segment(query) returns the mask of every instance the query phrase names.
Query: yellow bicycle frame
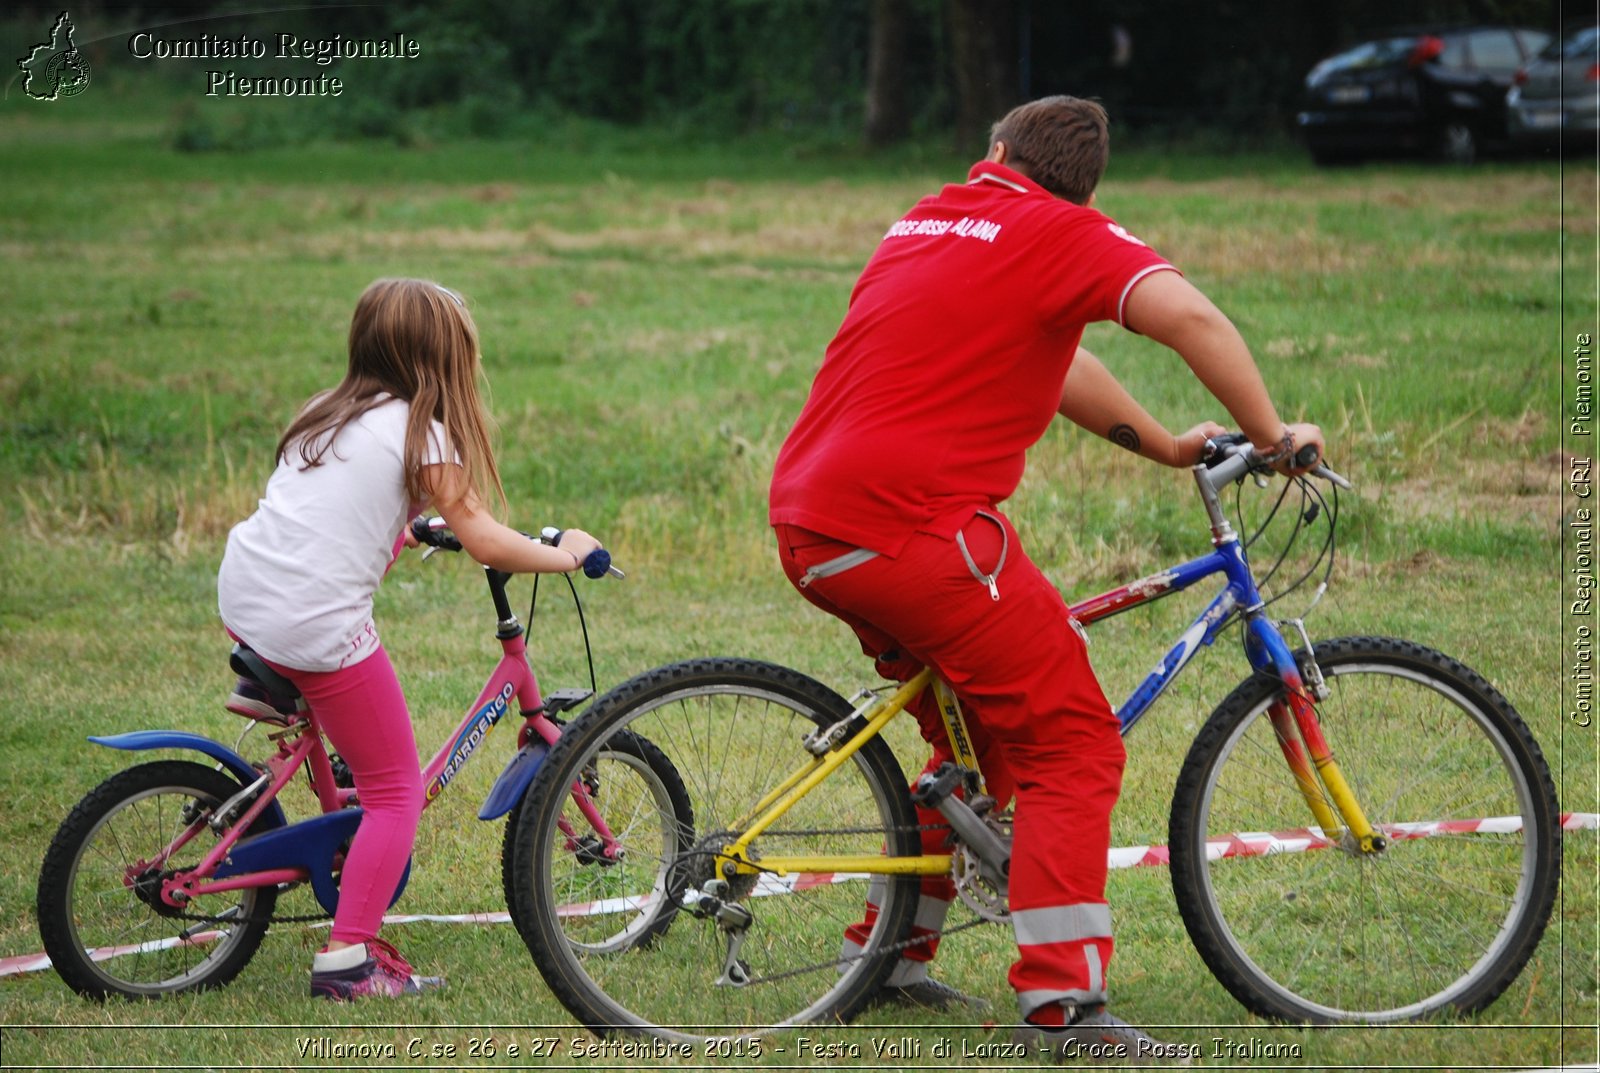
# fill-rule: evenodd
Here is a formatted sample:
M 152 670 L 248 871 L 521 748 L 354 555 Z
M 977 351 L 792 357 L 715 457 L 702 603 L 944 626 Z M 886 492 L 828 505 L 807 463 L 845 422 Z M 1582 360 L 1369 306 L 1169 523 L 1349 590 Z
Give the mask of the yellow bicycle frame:
M 919 693 L 932 686 L 957 765 L 978 773 L 982 792 L 981 771 L 958 700 L 949 686 L 925 668 L 886 697 L 876 697 L 851 714 L 866 721 L 847 741 L 807 762 L 761 799 L 735 827 L 743 833 L 718 854 L 718 871 L 725 877 L 769 873 L 778 875 L 803 874 L 944 875 L 951 869 L 951 854 L 921 854 L 912 856 L 862 855 L 814 855 L 749 857 L 750 844 L 887 726 Z M 1281 704 L 1274 704 L 1270 713 L 1292 774 L 1321 828 L 1330 833 L 1341 828 L 1327 799 L 1351 822 L 1347 826 L 1364 852 L 1372 852 L 1382 842 L 1374 843 L 1375 834 L 1334 763 L 1319 733 L 1312 733 L 1316 770 L 1329 790 L 1326 797 L 1292 734 L 1292 719 Z M 1313 714 L 1300 712 L 1301 731 L 1316 727 Z
M 947 854 L 892 857 L 884 855 L 764 856 L 755 864 L 748 855 L 750 844 L 793 806 L 874 737 L 917 696 L 935 680 L 931 669 L 925 668 L 886 697 L 877 697 L 851 715 L 865 718 L 865 725 L 841 745 L 803 765 L 758 802 L 747 817 L 735 826 L 744 833 L 718 856 L 718 870 L 724 875 L 767 873 L 786 875 L 797 873 L 858 873 L 892 875 L 947 875 L 952 858 Z M 960 724 L 960 741 L 966 742 L 964 722 Z M 960 719 L 959 706 L 955 707 L 956 719 Z

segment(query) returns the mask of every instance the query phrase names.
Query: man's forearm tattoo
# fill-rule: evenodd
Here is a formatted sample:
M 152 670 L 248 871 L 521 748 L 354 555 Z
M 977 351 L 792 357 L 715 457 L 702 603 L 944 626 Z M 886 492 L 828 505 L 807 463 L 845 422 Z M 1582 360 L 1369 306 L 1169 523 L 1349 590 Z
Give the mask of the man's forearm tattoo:
M 1141 441 L 1136 431 L 1129 425 L 1124 423 L 1112 427 L 1108 434 L 1108 439 L 1112 442 L 1135 453 L 1139 452 L 1141 445 Z

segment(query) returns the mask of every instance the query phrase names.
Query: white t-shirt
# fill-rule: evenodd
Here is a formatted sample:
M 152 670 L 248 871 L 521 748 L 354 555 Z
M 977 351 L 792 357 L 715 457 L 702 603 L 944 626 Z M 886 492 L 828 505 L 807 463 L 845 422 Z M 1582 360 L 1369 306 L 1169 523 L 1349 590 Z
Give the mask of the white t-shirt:
M 218 578 L 219 611 L 225 626 L 268 660 L 300 671 L 331 671 L 356 664 L 374 652 L 380 642 L 372 618 L 373 596 L 390 564 L 398 536 L 422 505 L 408 502 L 403 474 L 403 445 L 410 404 L 382 394 L 377 404 L 342 428 L 319 466 L 305 468 L 296 444 L 291 444 L 271 477 L 256 512 L 230 531 Z M 434 421 L 423 465 L 457 459 L 446 447 L 443 425 Z

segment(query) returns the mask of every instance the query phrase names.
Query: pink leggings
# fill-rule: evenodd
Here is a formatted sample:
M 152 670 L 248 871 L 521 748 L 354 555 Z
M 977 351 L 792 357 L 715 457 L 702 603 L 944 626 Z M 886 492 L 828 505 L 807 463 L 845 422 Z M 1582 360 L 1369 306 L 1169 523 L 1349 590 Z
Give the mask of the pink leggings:
M 423 803 L 421 776 L 412 724 L 403 693 L 388 655 L 381 645 L 362 662 L 330 672 L 303 671 L 268 663 L 300 688 L 328 739 L 350 768 L 364 813 L 349 851 L 341 876 L 340 895 L 330 938 L 338 942 L 360 943 L 376 937 L 411 853 Z

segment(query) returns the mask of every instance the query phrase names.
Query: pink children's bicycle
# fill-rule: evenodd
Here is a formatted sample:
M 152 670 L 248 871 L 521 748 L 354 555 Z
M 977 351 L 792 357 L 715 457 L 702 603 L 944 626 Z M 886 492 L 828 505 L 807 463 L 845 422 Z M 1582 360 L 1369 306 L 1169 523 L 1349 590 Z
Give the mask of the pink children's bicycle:
M 143 731 L 88 739 L 121 750 L 181 749 L 197 752 L 215 763 L 163 759 L 121 771 L 94 789 L 67 815 L 46 853 L 37 888 L 37 915 L 45 948 L 62 979 L 85 997 L 151 997 L 225 985 L 246 966 L 272 921 L 325 920 L 336 908 L 343 857 L 363 814 L 348 772 L 327 749 L 315 715 L 291 684 L 241 645 L 229 660 L 235 672 L 255 678 L 282 709 L 298 709 L 295 718 L 266 736 L 274 751 L 259 761 L 204 736 L 178 731 Z M 676 771 L 660 750 L 641 736 L 612 739 L 602 783 L 592 768 L 569 786 L 575 807 L 565 830 L 569 852 L 586 865 L 611 873 L 618 891 L 651 892 L 604 943 L 615 949 L 646 941 L 668 926 L 676 906 L 666 897 L 667 867 L 695 828 L 687 793 Z M 485 568 L 502 654 L 478 698 L 422 772 L 426 808 L 446 789 L 509 711 L 521 717 L 516 749 L 477 814 L 486 821 L 509 815 L 502 856 L 502 879 L 508 904 L 531 878 L 532 864 L 519 858 L 514 837 L 525 793 L 561 731 L 559 714 L 587 703 L 594 689 L 565 689 L 543 696 L 527 656 L 525 630 L 511 610 L 506 587 L 512 575 Z M 611 824 L 634 813 L 674 819 L 657 827 L 663 842 L 646 855 L 629 854 Z M 319 814 L 290 824 L 279 797 L 303 770 L 317 801 Z M 308 884 L 322 912 L 304 917 L 274 916 L 280 893 Z M 437 520 L 418 520 L 412 532 L 431 549 L 459 551 L 462 545 Z M 583 565 L 588 577 L 622 576 L 599 549 Z M 548 528 L 540 538 L 553 545 L 561 534 Z

